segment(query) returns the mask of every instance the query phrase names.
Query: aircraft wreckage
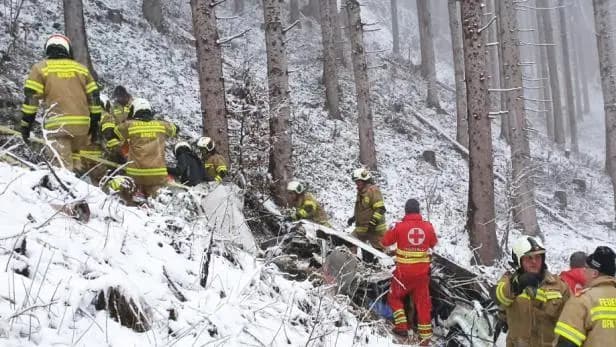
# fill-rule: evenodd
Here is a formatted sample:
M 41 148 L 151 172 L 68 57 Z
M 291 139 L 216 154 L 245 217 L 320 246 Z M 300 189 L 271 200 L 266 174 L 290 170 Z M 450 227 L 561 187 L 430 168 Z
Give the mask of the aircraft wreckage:
M 279 257 L 277 264 L 282 270 L 299 280 L 305 279 L 311 271 L 319 271 L 326 282 L 335 287 L 335 294 L 345 294 L 357 305 L 372 311 L 377 319 L 381 317 L 391 320 L 391 311 L 386 302 L 386 297 L 392 277 L 392 271 L 395 265 L 392 257 L 356 239 L 349 234 L 306 221 L 301 221 L 293 224 L 289 232 L 261 243 L 261 248 L 268 252 L 291 255 L 287 257 Z M 498 309 L 489 295 L 492 285 L 482 280 L 475 274 L 443 257 L 433 252 L 430 288 L 435 329 L 444 332 L 442 339 L 449 346 L 468 346 L 485 347 L 492 346 L 500 333 L 501 327 L 498 323 Z M 408 322 L 414 322 L 413 317 L 408 317 Z

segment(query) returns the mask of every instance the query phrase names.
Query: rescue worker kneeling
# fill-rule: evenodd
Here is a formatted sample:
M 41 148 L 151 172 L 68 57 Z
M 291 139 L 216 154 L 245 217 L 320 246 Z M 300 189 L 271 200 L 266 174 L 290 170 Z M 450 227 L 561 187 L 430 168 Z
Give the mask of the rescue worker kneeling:
M 228 174 L 228 166 L 226 161 L 222 155 L 217 152 L 215 142 L 209 137 L 201 137 L 197 142 L 197 146 L 201 151 L 202 158 L 206 172 L 206 180 L 221 183 L 223 178 Z
M 585 275 L 586 279 L 586 288 L 582 290 L 566 303 L 553 332 L 558 336 L 557 347 L 599 347 L 616 345 L 616 277 L 616 256 L 613 250 L 608 247 L 600 246 L 586 259 Z
M 206 181 L 206 174 L 204 166 L 201 163 L 200 159 L 191 149 L 189 143 L 181 141 L 177 143 L 174 149 L 174 153 L 176 158 L 177 163 L 175 167 L 167 167 L 169 174 L 173 176 L 176 181 L 188 186 L 195 186 Z
M 125 140 L 129 144 L 128 160 L 129 164 L 126 168 L 126 174 L 134 179 L 138 193 L 142 194 L 147 197 L 156 195 L 158 189 L 166 183 L 168 175 L 165 158 L 165 138 L 176 136 L 177 126 L 162 120 L 153 120 L 153 113 L 147 100 L 137 97 L 133 102 L 128 120 L 115 127 L 114 132 L 122 144 Z
M 431 300 L 429 291 L 430 275 L 430 250 L 436 246 L 437 239 L 432 223 L 424 220 L 420 214 L 419 201 L 410 198 L 405 205 L 405 217 L 386 232 L 382 240 L 382 244 L 387 247 L 396 243 L 396 268 L 394 272 L 388 297 L 388 302 L 393 312 L 395 326 L 394 333 L 403 336 L 407 336 L 409 328 L 404 307 L 405 296 L 410 295 L 417 312 L 417 329 L 421 342 L 420 346 L 429 346 L 432 335 L 431 314 Z
M 287 185 L 287 190 L 289 193 L 289 203 L 295 207 L 295 214 L 288 218 L 292 221 L 303 219 L 309 220 L 327 227 L 331 227 L 328 221 L 328 217 L 319 204 L 313 195 L 307 192 L 305 185 L 297 181 L 290 181 Z
M 513 244 L 511 265 L 516 269 L 514 273 L 505 273 L 498 282 L 494 294 L 497 302 L 504 310 L 508 327 L 507 347 L 534 347 L 553 346 L 555 339 L 554 328 L 565 303 L 569 297 L 569 288 L 559 277 L 550 273 L 545 262 L 545 249 L 540 240 L 529 236 L 522 236 Z

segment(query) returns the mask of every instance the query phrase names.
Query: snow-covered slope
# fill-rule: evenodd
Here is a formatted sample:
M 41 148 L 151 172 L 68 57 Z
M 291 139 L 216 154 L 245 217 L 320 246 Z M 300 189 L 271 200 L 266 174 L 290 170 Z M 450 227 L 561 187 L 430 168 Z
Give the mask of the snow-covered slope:
M 270 259 L 259 259 L 241 250 L 221 234 L 215 234 L 207 284 L 204 289 L 199 285 L 201 257 L 210 237 L 209 221 L 202 218 L 189 222 L 163 204 L 152 210 L 121 206 L 115 197 L 111 197 L 75 178 L 68 171 L 59 173 L 78 198 L 86 198 L 91 210 L 91 220 L 85 224 L 68 217 L 50 206 L 66 203 L 66 195 L 59 190 L 53 178 L 43 187 L 40 182 L 49 173 L 43 170 L 30 171 L 0 163 L 0 217 L 2 221 L 0 262 L 7 271 L 0 272 L 0 345 L 142 346 L 146 345 L 185 346 L 210 344 L 230 346 L 251 345 L 352 345 L 360 341 L 365 345 L 385 346 L 390 339 L 379 336 L 378 327 L 358 320 L 348 308 L 348 299 L 326 295 L 328 288 L 321 286 L 314 287 L 310 281 L 296 282 L 284 278 Z M 137 333 L 110 318 L 107 311 L 94 308 L 101 292 L 108 293 L 110 288 L 118 288 L 121 293 L 135 302 L 149 320 L 150 330 Z M 186 195 L 180 194 L 167 203 L 179 205 Z M 184 298 L 175 295 L 170 286 L 174 285 Z M 21 252 L 10 252 L 18 247 Z

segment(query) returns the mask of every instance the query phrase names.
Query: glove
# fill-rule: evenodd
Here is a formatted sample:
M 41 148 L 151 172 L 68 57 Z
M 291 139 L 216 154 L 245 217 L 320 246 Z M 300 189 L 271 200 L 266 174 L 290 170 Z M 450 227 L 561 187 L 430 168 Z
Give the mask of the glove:
M 350 217 L 347 221 L 347 226 L 352 226 L 355 222 L 356 219 L 355 216 Z
M 22 125 L 20 129 L 20 132 L 24 141 L 24 142 L 29 143 L 31 128 L 29 125 Z
M 536 291 L 543 277 L 539 274 L 528 273 L 524 273 L 520 274 L 516 272 L 511 278 L 510 281 L 511 289 L 514 295 L 517 296 L 523 292 L 525 288 L 530 287 Z
M 174 124 L 175 128 L 175 133 L 177 137 L 178 133 L 179 135 L 180 129 L 179 125 Z

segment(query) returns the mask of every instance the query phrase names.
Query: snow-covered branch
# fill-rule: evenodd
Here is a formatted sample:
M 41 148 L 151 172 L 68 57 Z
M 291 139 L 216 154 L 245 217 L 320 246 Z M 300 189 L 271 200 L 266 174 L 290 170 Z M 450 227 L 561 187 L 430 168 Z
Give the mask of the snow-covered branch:
M 499 88 L 491 88 L 487 90 L 490 92 L 508 92 L 517 90 L 521 90 L 523 88 L 519 87 L 514 87 L 516 88 L 507 88 L 503 89 Z
M 384 50 L 368 51 L 364 52 L 367 54 L 381 53 L 384 52 L 388 52 L 391 50 L 387 49 L 382 49 Z
M 498 17 L 494 16 L 488 21 L 488 23 L 481 28 L 479 29 L 479 33 L 483 32 L 486 29 L 493 23 L 494 23 L 497 18 Z
M 209 6 L 213 8 L 214 7 L 225 2 L 227 0 L 219 0 L 217 1 L 212 1 Z
M 300 22 L 301 21 L 297 20 L 296 21 L 292 23 L 292 24 L 287 27 L 282 29 L 283 34 L 287 34 L 285 33 L 287 32 L 299 24 Z
M 532 42 L 520 41 L 519 44 L 521 46 L 556 46 L 556 44 L 554 43 L 536 43 Z
M 219 20 L 231 20 L 239 18 L 242 18 L 239 16 L 223 17 L 216 16 L 216 19 Z
M 227 43 L 246 34 L 246 33 L 252 29 L 249 28 L 240 33 L 229 37 L 223 38 L 217 40 L 217 44 L 219 44 L 219 45 Z

